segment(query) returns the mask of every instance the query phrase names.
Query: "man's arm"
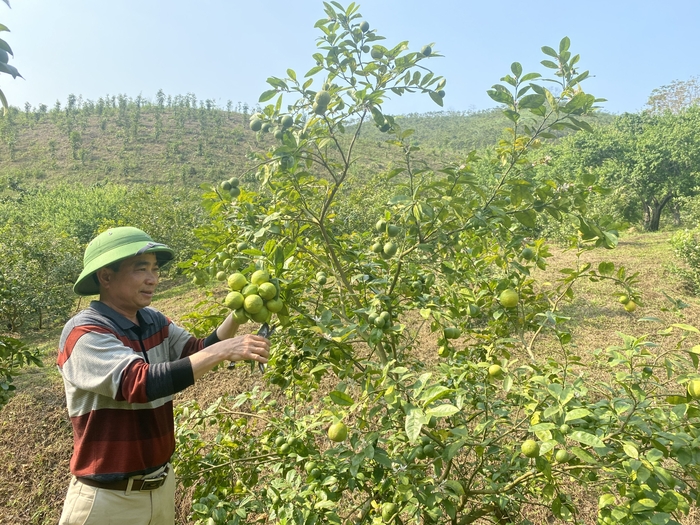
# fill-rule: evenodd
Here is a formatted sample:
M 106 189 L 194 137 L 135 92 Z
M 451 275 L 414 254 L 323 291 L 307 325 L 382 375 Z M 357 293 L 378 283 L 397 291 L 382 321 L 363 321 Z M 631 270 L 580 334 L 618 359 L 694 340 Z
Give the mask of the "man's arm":
M 206 347 L 189 357 L 195 381 L 219 364 L 226 361 L 234 361 L 251 360 L 259 363 L 266 364 L 268 360 L 270 343 L 268 339 L 252 334 L 247 334 L 239 336 L 230 337 Z M 217 335 L 226 322 L 225 320 L 217 331 Z M 233 330 L 229 327 L 223 330 Z M 235 324 L 234 335 L 237 327 Z
M 236 337 L 239 326 L 233 319 L 232 315 L 228 315 L 214 332 L 218 341 L 208 344 L 201 350 L 189 357 L 195 381 L 219 364 L 226 361 L 252 360 L 263 364 L 267 363 L 269 352 L 269 340 L 259 336 L 251 334 Z M 213 338 L 209 337 L 206 342 L 211 342 Z

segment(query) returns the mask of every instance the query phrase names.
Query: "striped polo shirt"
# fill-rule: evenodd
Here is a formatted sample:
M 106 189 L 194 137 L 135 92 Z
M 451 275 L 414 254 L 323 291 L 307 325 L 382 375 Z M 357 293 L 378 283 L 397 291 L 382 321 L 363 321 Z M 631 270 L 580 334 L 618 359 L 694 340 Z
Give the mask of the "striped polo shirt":
M 175 449 L 172 395 L 195 382 L 189 357 L 204 346 L 204 340 L 195 338 L 152 307 L 137 311 L 138 325 L 99 301 L 92 301 L 90 306 L 73 317 L 64 327 L 60 341 L 57 363 L 64 381 L 68 411 L 74 431 L 74 450 L 70 466 L 73 475 L 103 482 L 117 481 L 133 475 L 149 473 L 168 461 Z

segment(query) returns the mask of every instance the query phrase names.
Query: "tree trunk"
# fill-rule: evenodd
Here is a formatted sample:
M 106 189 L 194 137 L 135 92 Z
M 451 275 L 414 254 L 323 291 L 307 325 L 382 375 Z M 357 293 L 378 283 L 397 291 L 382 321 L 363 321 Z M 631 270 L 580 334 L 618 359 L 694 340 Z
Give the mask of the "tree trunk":
M 658 231 L 660 226 L 660 217 L 664 208 L 672 198 L 674 195 L 669 193 L 665 196 L 660 201 L 653 197 L 651 203 L 645 203 L 645 209 L 644 216 L 645 228 L 647 231 L 654 232 Z

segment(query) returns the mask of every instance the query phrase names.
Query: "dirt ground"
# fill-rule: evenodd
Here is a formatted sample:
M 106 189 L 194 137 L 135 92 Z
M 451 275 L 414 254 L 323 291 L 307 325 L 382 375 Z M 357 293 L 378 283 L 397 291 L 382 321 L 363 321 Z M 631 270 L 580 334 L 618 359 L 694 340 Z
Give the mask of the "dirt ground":
M 46 367 L 29 369 L 15 381 L 19 392 L 0 413 L 0 524 L 57 524 L 69 478 L 68 466 L 72 447 L 72 431 L 67 416 L 62 382 L 54 365 L 56 345 L 61 328 L 54 328 L 36 336 L 36 343 L 46 354 Z M 584 262 L 591 262 L 595 267 L 603 259 L 628 266 L 630 271 L 639 272 L 639 288 L 643 293 L 640 308 L 633 314 L 626 313 L 616 299 L 620 289 L 606 284 L 582 282 L 576 286 L 576 297 L 572 303 L 565 305 L 564 312 L 571 315 L 574 337 L 582 354 L 616 343 L 616 332 L 637 335 L 654 332 L 664 326 L 641 320 L 646 317 L 657 317 L 666 323 L 679 322 L 700 326 L 700 302 L 686 290 L 667 264 L 672 258 L 668 240 L 669 234 L 631 235 L 622 240 L 618 249 L 611 251 L 599 250 L 587 255 Z M 232 371 L 222 369 L 209 374 L 194 386 L 177 396 L 176 402 L 196 398 L 203 406 L 225 394 L 237 394 L 262 382 L 261 376 L 245 367 L 238 367 Z M 162 288 L 161 297 L 153 304 L 177 321 L 204 297 L 183 283 L 172 283 Z M 560 268 L 574 262 L 573 252 L 556 250 L 550 268 L 537 276 L 544 286 L 554 286 Z M 178 490 L 178 522 L 185 524 L 189 510 L 188 493 Z M 429 335 L 422 331 L 426 344 L 422 349 L 426 363 L 437 360 L 435 349 L 429 340 Z M 584 515 L 593 523 L 596 510 L 595 500 L 584 505 Z M 684 301 L 688 306 L 680 311 L 674 311 L 666 295 Z M 697 508 L 693 510 L 682 525 L 700 524 Z M 546 353 L 546 343 L 541 351 Z

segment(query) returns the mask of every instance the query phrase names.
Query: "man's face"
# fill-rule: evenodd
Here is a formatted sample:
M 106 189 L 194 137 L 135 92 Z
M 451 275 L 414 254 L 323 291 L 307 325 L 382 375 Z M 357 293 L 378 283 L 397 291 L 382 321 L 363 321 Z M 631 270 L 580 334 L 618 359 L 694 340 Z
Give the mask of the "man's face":
M 159 268 L 155 254 L 150 253 L 135 256 L 122 261 L 118 273 L 108 268 L 103 268 L 98 271 L 98 278 L 100 282 L 100 299 L 116 310 L 130 317 L 135 316 L 137 310 L 150 305 L 159 279 Z

